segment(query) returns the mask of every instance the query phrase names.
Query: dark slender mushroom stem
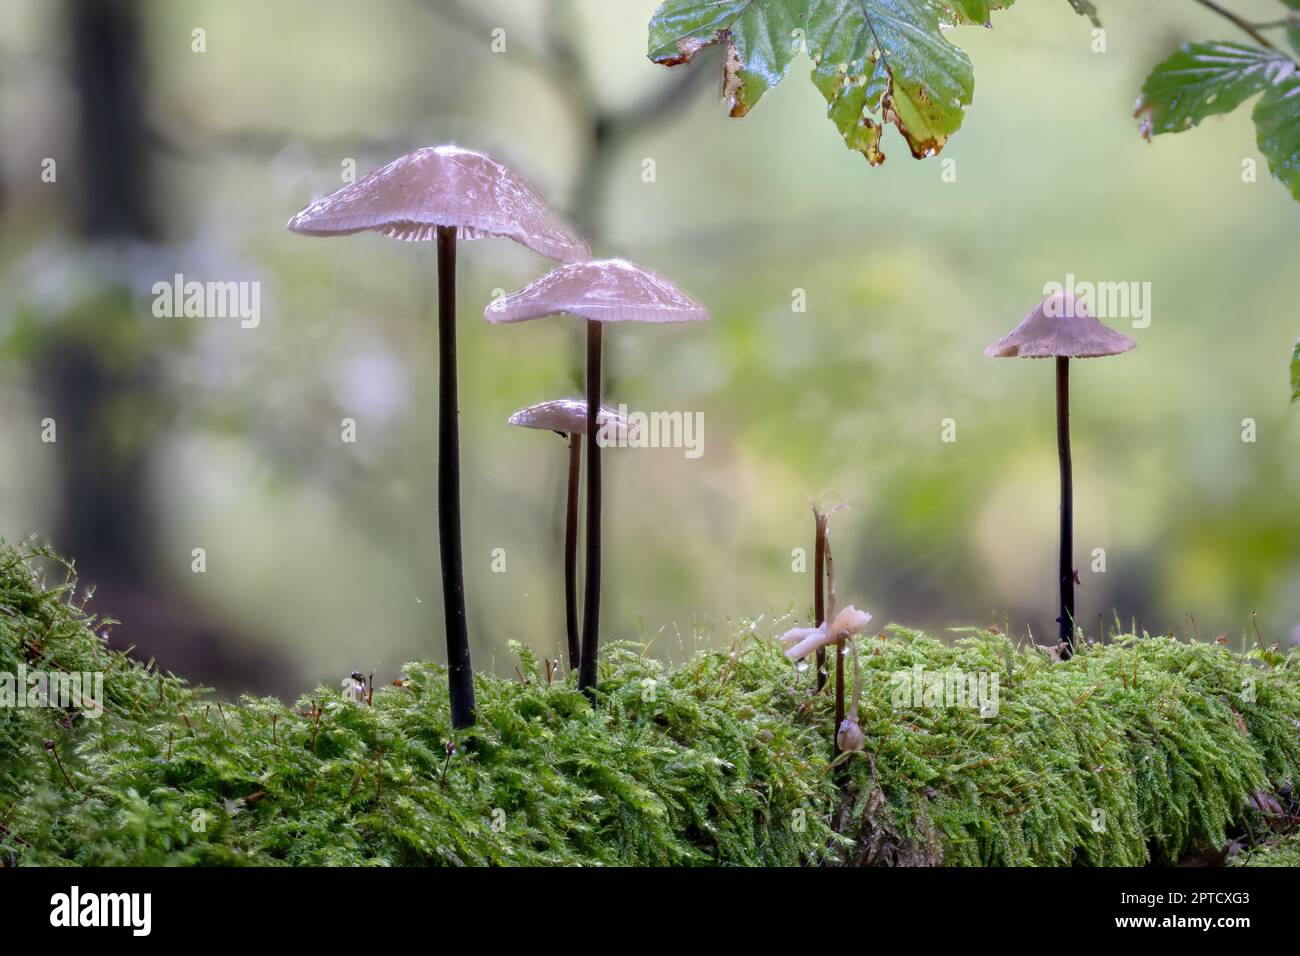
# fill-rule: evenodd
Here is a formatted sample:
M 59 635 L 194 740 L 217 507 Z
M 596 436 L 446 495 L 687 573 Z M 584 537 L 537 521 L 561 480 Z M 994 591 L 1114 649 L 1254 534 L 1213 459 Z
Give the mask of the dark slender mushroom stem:
M 574 431 L 568 435 L 570 450 L 569 460 L 564 557 L 566 617 L 567 638 L 570 670 L 577 670 L 580 665 L 580 637 L 577 604 L 577 536 L 582 436 Z
M 601 366 L 602 334 L 601 323 L 587 319 L 587 369 L 586 374 L 587 432 L 586 493 L 587 499 L 586 532 L 585 591 L 583 617 L 583 636 L 579 669 L 579 689 L 593 697 L 597 680 L 601 563 L 601 472 L 597 421 L 601 398 Z
M 1060 615 L 1058 619 L 1062 660 L 1071 657 L 1075 646 L 1074 630 L 1075 612 L 1072 523 L 1072 468 L 1069 429 L 1069 357 L 1059 355 L 1056 359 L 1056 386 L 1057 430 L 1061 493 L 1059 575 L 1059 593 Z
M 815 567 L 814 598 L 814 626 L 822 626 L 826 624 L 824 589 L 825 583 L 825 552 L 828 515 L 820 513 L 814 508 L 816 526 L 814 563 Z M 824 647 L 819 647 L 816 652 L 816 691 L 820 692 L 827 682 L 826 655 Z
M 438 312 L 439 338 L 439 420 L 438 503 L 439 537 L 452 728 L 460 729 L 474 725 L 475 700 L 467 630 L 462 561 L 460 501 L 460 478 L 455 310 L 455 276 L 457 227 L 439 225 L 437 230 Z

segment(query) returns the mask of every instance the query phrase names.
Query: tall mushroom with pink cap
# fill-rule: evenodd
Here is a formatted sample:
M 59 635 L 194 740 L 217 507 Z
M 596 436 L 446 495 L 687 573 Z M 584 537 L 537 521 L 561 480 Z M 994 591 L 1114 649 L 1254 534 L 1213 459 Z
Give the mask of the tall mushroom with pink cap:
M 636 264 L 618 258 L 565 264 L 518 292 L 494 300 L 484 311 L 489 323 L 519 322 L 565 312 L 586 319 L 587 343 L 586 395 L 587 409 L 587 505 L 585 589 L 579 687 L 590 692 L 596 686 L 599 631 L 601 525 L 601 476 L 597 420 L 601 391 L 602 327 L 604 323 L 629 321 L 668 323 L 705 320 L 710 316 L 704 306 L 672 282 Z
M 438 499 L 440 552 L 452 722 L 457 729 L 474 723 L 474 696 L 466 618 L 461 549 L 460 493 L 455 316 L 455 263 L 458 238 L 506 237 L 552 259 L 570 263 L 590 257 L 590 249 L 520 176 L 487 155 L 453 146 L 421 148 L 308 205 L 288 222 L 288 229 L 307 236 L 340 236 L 369 230 L 403 241 L 436 241 L 437 247 L 439 352 L 439 432 Z
M 508 424 L 529 428 L 552 431 L 567 439 L 569 444 L 564 555 L 566 631 L 570 669 L 579 669 L 581 653 L 577 604 L 577 536 L 582 436 L 587 433 L 587 403 L 581 400 L 563 399 L 544 402 L 519 410 L 508 418 Z M 631 437 L 636 433 L 636 425 L 611 406 L 603 405 L 597 415 L 598 426 L 616 438 Z
M 1059 571 L 1059 641 L 1062 660 L 1072 656 L 1075 645 L 1075 588 L 1077 577 L 1072 558 L 1072 467 L 1069 431 L 1069 363 L 1071 358 L 1089 358 L 1118 354 L 1134 348 L 1137 344 L 1133 339 L 1106 326 L 1088 312 L 1083 303 L 1066 291 L 1047 296 L 1009 335 L 987 347 L 985 354 L 991 357 L 1056 358 L 1056 416 L 1061 495 Z

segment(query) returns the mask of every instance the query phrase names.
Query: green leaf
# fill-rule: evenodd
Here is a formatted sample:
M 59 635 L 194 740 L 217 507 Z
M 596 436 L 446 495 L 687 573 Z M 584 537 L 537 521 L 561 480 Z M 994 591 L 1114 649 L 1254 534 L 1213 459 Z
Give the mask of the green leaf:
M 1290 369 L 1291 384 L 1293 391 L 1291 402 L 1300 401 L 1300 339 L 1297 339 L 1294 349 Z
M 1259 150 L 1266 158 L 1273 176 L 1287 186 L 1293 198 L 1300 201 L 1300 75 L 1294 63 L 1287 61 L 1290 71 L 1277 75 L 1255 106 L 1253 113 Z
M 949 43 L 940 33 L 940 10 L 929 0 L 810 0 L 807 25 L 809 49 L 814 60 L 813 80 L 828 102 L 828 113 L 850 148 L 861 151 L 874 166 L 885 160 L 879 146 L 884 123 L 893 123 L 904 136 L 914 158 L 936 155 L 962 122 L 964 107 L 970 103 L 974 85 L 972 65 L 963 50 Z
M 1230 112 L 1244 100 L 1266 88 L 1275 74 L 1291 61 L 1279 53 L 1256 46 L 1227 42 L 1183 44 L 1178 51 L 1155 67 L 1146 79 L 1134 115 L 1141 119 L 1140 130 L 1145 138 L 1161 133 L 1178 132 L 1195 126 L 1208 116 Z
M 725 42 L 726 47 L 723 92 L 732 116 L 742 117 L 758 102 L 762 95 L 783 79 L 795 54 L 801 49 L 801 27 L 803 0 L 667 0 L 654 12 L 649 27 L 649 58 L 658 64 L 670 66 L 686 63 L 703 47 Z
M 988 24 L 990 17 L 990 7 L 989 0 L 950 0 L 942 6 L 942 12 L 949 22 L 983 25 Z
M 1005 9 L 1011 6 L 1014 0 L 939 0 L 940 13 L 945 23 L 989 26 L 991 21 L 991 12 Z
M 1208 116 L 1230 112 L 1251 96 L 1263 92 L 1253 111 L 1258 147 L 1267 160 L 1273 176 L 1287 187 L 1295 199 L 1300 200 L 1300 69 L 1294 61 L 1279 51 L 1238 43 L 1212 42 L 1185 45 L 1155 68 L 1147 78 L 1136 111 L 1143 137 L 1192 128 Z
M 743 116 L 785 76 L 795 54 L 806 49 L 814 60 L 813 79 L 828 103 L 828 113 L 850 148 L 862 152 L 874 166 L 885 159 L 879 145 L 884 125 L 890 122 L 899 129 L 916 159 L 936 155 L 960 125 L 973 93 L 973 69 L 964 52 L 944 39 L 941 27 L 963 24 L 988 24 L 992 11 L 1008 8 L 1015 0 L 665 0 L 653 14 L 649 30 L 649 57 L 658 64 L 673 66 L 689 62 L 702 47 L 718 44 L 725 46 L 723 94 L 732 116 Z
M 1096 7 L 1090 0 L 1068 0 L 1068 1 L 1076 13 L 1089 19 L 1094 27 L 1100 28 L 1101 24 Z
M 1292 24 L 1286 28 L 1286 33 L 1289 44 L 1296 53 L 1300 53 L 1300 25 L 1296 24 Z

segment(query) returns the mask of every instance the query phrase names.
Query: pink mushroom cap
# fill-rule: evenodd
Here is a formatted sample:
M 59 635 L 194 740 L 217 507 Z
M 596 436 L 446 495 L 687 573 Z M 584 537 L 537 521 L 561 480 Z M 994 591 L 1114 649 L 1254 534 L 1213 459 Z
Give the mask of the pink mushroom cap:
M 519 410 L 510 416 L 507 423 L 518 426 L 558 432 L 566 434 L 587 434 L 587 402 L 576 399 L 562 399 L 544 402 Z M 618 410 L 608 405 L 601 405 L 597 413 L 597 426 L 613 432 L 615 437 L 630 437 L 637 432 L 636 423 L 621 415 Z
M 1125 352 L 1138 345 L 1133 339 L 1106 326 L 1090 314 L 1082 303 L 1069 293 L 1061 292 L 1048 296 L 1027 315 L 1010 334 L 989 346 L 984 353 L 990 357 L 1015 357 L 1030 358 L 1053 357 L 1085 358 L 1106 356 Z
M 710 316 L 705 307 L 674 283 L 639 265 L 620 259 L 604 259 L 571 263 L 558 267 L 518 292 L 493 300 L 485 310 L 485 318 L 492 323 L 519 322 L 567 312 L 599 323 L 630 321 L 665 323 L 707 320 Z
M 438 226 L 457 226 L 458 238 L 506 237 L 555 260 L 573 262 L 589 258 L 591 249 L 518 174 L 483 153 L 452 146 L 424 147 L 393 161 L 337 191 L 312 202 L 288 222 L 289 230 L 308 236 L 336 236 L 371 230 L 402 241 L 427 241 L 433 239 Z

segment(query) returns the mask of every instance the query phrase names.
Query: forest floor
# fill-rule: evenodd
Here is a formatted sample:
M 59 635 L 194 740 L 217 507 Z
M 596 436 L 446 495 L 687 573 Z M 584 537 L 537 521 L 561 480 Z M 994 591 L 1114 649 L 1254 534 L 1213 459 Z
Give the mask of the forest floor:
M 1262 647 L 1240 654 L 1221 646 L 1144 635 L 1086 647 L 1064 664 L 992 632 L 974 632 L 951 645 L 899 627 L 861 640 L 863 751 L 832 762 L 833 694 L 783 657 L 772 635 L 741 633 L 726 652 L 705 652 L 671 669 L 626 643 L 605 649 L 595 704 L 577 691 L 574 679 L 516 646 L 518 677 L 476 676 L 477 726 L 452 733 L 442 666 L 412 662 L 392 684 L 370 688 L 357 700 L 327 686 L 290 705 L 266 697 L 220 702 L 203 689 L 111 649 L 54 555 L 32 546 L 1 546 L 0 562 L 0 865 L 274 865 L 571 864 L 594 865 L 1128 865 L 1198 863 L 1300 864 L 1295 783 L 1300 769 L 1300 654 Z M 31 682 L 83 674 L 82 693 L 102 705 L 102 714 L 86 713 L 87 699 L 32 706 Z M 53 585 L 39 569 L 60 569 Z

